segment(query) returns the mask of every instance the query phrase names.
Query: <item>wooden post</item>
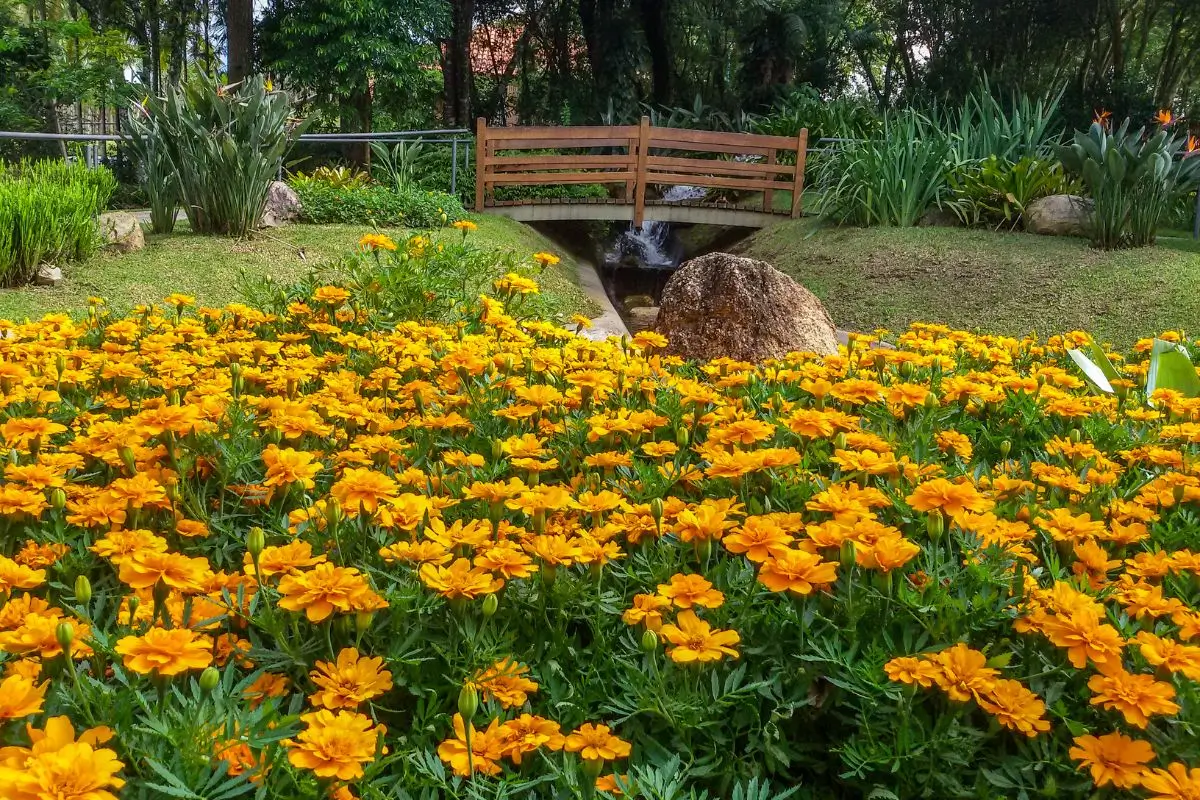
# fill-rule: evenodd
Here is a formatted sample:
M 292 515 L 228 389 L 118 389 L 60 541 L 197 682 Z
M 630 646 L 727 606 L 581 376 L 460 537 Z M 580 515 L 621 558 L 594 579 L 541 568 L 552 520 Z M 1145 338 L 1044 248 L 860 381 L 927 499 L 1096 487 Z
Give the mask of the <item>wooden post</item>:
M 636 138 L 630 138 L 628 144 L 629 167 L 636 166 L 639 140 Z M 633 201 L 636 183 L 634 179 L 626 180 L 624 191 L 623 200 L 628 203 Z
M 635 204 L 633 218 L 633 226 L 640 231 L 643 223 L 645 212 L 646 178 L 650 137 L 650 120 L 648 116 L 642 116 L 640 121 L 635 179 Z
M 487 124 L 485 118 L 481 117 L 477 119 L 476 164 L 476 182 L 475 211 L 481 214 L 484 210 L 486 185 L 486 174 L 488 167 L 486 153 Z
M 763 199 L 763 212 L 768 213 L 773 213 L 773 190 L 769 188 L 764 190 Z M 777 151 L 772 147 L 767 156 L 766 162 L 768 166 L 774 166 L 777 162 Z M 769 180 L 775 180 L 778 175 L 771 173 L 767 173 L 766 178 Z
M 806 157 L 808 133 L 807 128 L 803 128 L 799 133 L 796 155 L 796 168 L 792 193 L 792 203 L 791 218 L 799 218 L 802 213 L 802 197 L 804 186 L 804 173 Z

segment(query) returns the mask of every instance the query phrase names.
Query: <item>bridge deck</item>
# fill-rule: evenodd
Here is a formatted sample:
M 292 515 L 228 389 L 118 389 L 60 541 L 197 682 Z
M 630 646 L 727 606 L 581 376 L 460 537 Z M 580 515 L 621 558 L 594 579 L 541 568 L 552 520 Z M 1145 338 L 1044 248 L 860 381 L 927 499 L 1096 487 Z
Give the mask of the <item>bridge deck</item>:
M 654 127 L 645 116 L 639 126 L 489 128 L 484 120 L 478 120 L 475 209 L 526 221 L 553 220 L 627 220 L 638 227 L 645 220 L 765 227 L 783 218 L 801 216 L 807 136 L 806 128 L 796 138 Z M 496 200 L 497 187 L 597 184 L 618 187 L 607 198 Z M 683 185 L 722 190 L 722 194 L 761 193 L 761 202 L 751 206 L 745 203 L 655 200 L 646 196 L 648 186 Z M 776 211 L 775 192 L 790 193 L 789 210 Z

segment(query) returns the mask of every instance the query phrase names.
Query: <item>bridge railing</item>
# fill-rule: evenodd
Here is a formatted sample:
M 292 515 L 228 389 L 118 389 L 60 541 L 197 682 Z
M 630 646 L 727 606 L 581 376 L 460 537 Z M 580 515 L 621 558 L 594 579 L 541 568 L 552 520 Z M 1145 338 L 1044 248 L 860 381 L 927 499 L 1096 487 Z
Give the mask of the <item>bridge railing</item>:
M 762 212 L 801 216 L 808 129 L 802 129 L 796 138 L 742 133 L 726 133 L 654 126 L 644 116 L 638 126 L 578 127 L 488 127 L 485 120 L 479 119 L 476 142 L 476 210 L 481 212 L 492 206 L 537 201 L 495 201 L 497 187 L 578 184 L 604 184 L 622 187 L 608 202 L 634 205 L 633 225 L 641 226 L 647 202 L 647 186 L 685 185 L 739 191 L 762 191 Z M 791 191 L 790 210 L 777 212 L 774 207 L 774 191 Z

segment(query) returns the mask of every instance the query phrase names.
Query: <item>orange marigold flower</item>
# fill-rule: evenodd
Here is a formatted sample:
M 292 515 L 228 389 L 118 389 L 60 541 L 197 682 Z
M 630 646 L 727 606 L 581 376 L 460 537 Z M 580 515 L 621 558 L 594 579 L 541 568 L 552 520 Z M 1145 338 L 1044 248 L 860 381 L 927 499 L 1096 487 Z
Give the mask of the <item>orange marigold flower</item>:
M 203 669 L 213 661 L 212 641 L 209 637 L 185 628 L 168 629 L 153 627 L 141 636 L 130 635 L 119 640 L 115 647 L 116 652 L 123 656 L 123 662 L 126 667 L 140 674 L 154 673 L 164 676 L 170 676 L 194 669 Z
M 117 800 L 117 796 L 108 790 L 121 788 L 125 782 L 116 775 L 124 765 L 117 759 L 115 751 L 105 748 L 98 749 L 89 743 L 81 741 L 65 744 L 60 748 L 39 753 L 17 768 L 0 765 L 0 786 L 4 787 L 4 797 L 16 800 Z
M 663 611 L 671 607 L 672 603 L 670 599 L 657 594 L 636 594 L 633 599 L 633 606 L 623 612 L 622 619 L 626 624 L 632 626 L 644 623 L 649 630 L 656 631 L 661 629 L 663 622 Z
M 713 588 L 713 584 L 702 576 L 695 574 L 674 574 L 667 583 L 657 585 L 658 594 L 670 600 L 679 608 L 689 609 L 695 606 L 710 608 L 719 608 L 724 602 L 724 594 Z
M 390 671 L 382 669 L 383 659 L 379 657 L 360 657 L 357 649 L 352 647 L 341 650 L 335 663 L 318 661 L 309 676 L 319 690 L 308 698 L 312 704 L 330 709 L 355 708 L 365 701 L 382 694 L 392 688 L 392 677 Z
M 470 560 L 462 557 L 454 561 L 449 568 L 430 563 L 422 564 L 418 575 L 424 585 L 449 599 L 467 598 L 472 599 L 498 591 L 504 586 L 504 580 L 495 577 L 485 569 L 472 567 Z
M 453 718 L 454 737 L 447 739 L 440 743 L 437 749 L 439 758 L 450 766 L 454 774 L 467 778 L 474 770 L 487 775 L 495 775 L 501 772 L 500 762 L 510 744 L 510 730 L 501 728 L 498 720 L 494 718 L 486 731 L 477 730 L 473 724 L 469 725 L 470 736 L 468 745 L 468 728 L 460 714 L 455 714 Z
M 294 740 L 285 740 L 289 762 L 295 767 L 312 771 L 317 778 L 334 778 L 347 781 L 362 777 L 364 764 L 375 761 L 379 738 L 387 731 L 383 725 L 373 725 L 370 718 L 358 712 L 320 710 L 300 716 L 306 726 Z
M 1069 753 L 1070 758 L 1080 763 L 1080 769 L 1088 768 L 1094 784 L 1098 788 L 1110 784 L 1118 788 L 1129 789 L 1138 785 L 1145 770 L 1144 765 L 1155 758 L 1155 752 L 1149 743 L 1114 732 L 1099 737 L 1088 735 L 1076 737 Z
M 837 563 L 823 561 L 820 555 L 801 550 L 788 550 L 780 554 L 770 557 L 763 563 L 757 580 L 773 592 L 788 591 L 797 595 L 808 595 L 815 591 L 824 591 L 837 580 Z
M 1109 709 L 1119 711 L 1130 725 L 1143 729 L 1148 726 L 1150 716 L 1175 714 L 1181 708 L 1174 702 L 1175 690 L 1171 684 L 1155 680 L 1152 675 L 1134 674 L 1115 669 L 1112 673 L 1094 675 L 1087 684 L 1094 695 L 1089 703 Z
M 355 568 L 340 567 L 330 563 L 320 563 L 310 570 L 288 574 L 281 579 L 278 590 L 281 596 L 278 603 L 281 608 L 292 611 L 304 611 L 310 622 L 320 622 L 336 611 L 343 613 L 371 609 L 383 601 L 369 586 L 364 576 Z
M 36 569 L 20 564 L 8 557 L 0 555 L 0 595 L 7 595 L 15 589 L 33 589 L 45 583 L 45 569 Z
M 537 691 L 539 684 L 523 676 L 529 673 L 529 667 L 509 658 L 505 658 L 498 661 L 490 667 L 475 674 L 471 679 L 470 683 L 477 688 L 485 701 L 493 697 L 506 709 L 524 705 L 528 698 L 528 693 Z
M 1001 679 L 997 681 L 979 701 L 981 707 L 995 718 L 1003 726 L 1022 733 L 1031 738 L 1039 734 L 1050 730 L 1050 724 L 1045 718 L 1046 707 L 1044 702 L 1018 681 Z
M 1148 800 L 1193 800 L 1200 795 L 1200 768 L 1188 768 L 1184 763 L 1172 762 L 1166 770 L 1160 769 L 1149 770 L 1142 775 L 1141 788 L 1153 795 Z
M 956 518 L 966 511 L 983 512 L 990 511 L 994 503 L 981 495 L 973 485 L 963 482 L 955 482 L 942 478 L 935 478 L 919 485 L 906 499 L 914 510 L 924 512 L 939 510 L 951 517 Z
M 953 700 L 963 702 L 973 699 L 977 700 L 991 691 L 999 674 L 997 670 L 987 666 L 987 658 L 982 652 L 974 650 L 961 642 L 929 657 L 940 669 L 940 673 L 936 680 L 937 685 Z

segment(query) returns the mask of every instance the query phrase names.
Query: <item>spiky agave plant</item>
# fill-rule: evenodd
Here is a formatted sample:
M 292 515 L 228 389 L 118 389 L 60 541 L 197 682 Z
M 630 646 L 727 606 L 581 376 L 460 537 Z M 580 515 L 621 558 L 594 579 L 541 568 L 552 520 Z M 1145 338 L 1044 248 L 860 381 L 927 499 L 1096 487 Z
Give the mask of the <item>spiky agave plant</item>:
M 204 75 L 185 86 L 170 88 L 164 97 L 152 100 L 150 111 L 162 133 L 162 139 L 178 179 L 180 199 L 193 231 L 242 237 L 259 225 L 270 184 L 280 170 L 284 156 L 308 123 L 294 119 L 291 100 L 285 92 L 272 90 L 261 77 L 251 77 L 235 87 L 223 86 Z

